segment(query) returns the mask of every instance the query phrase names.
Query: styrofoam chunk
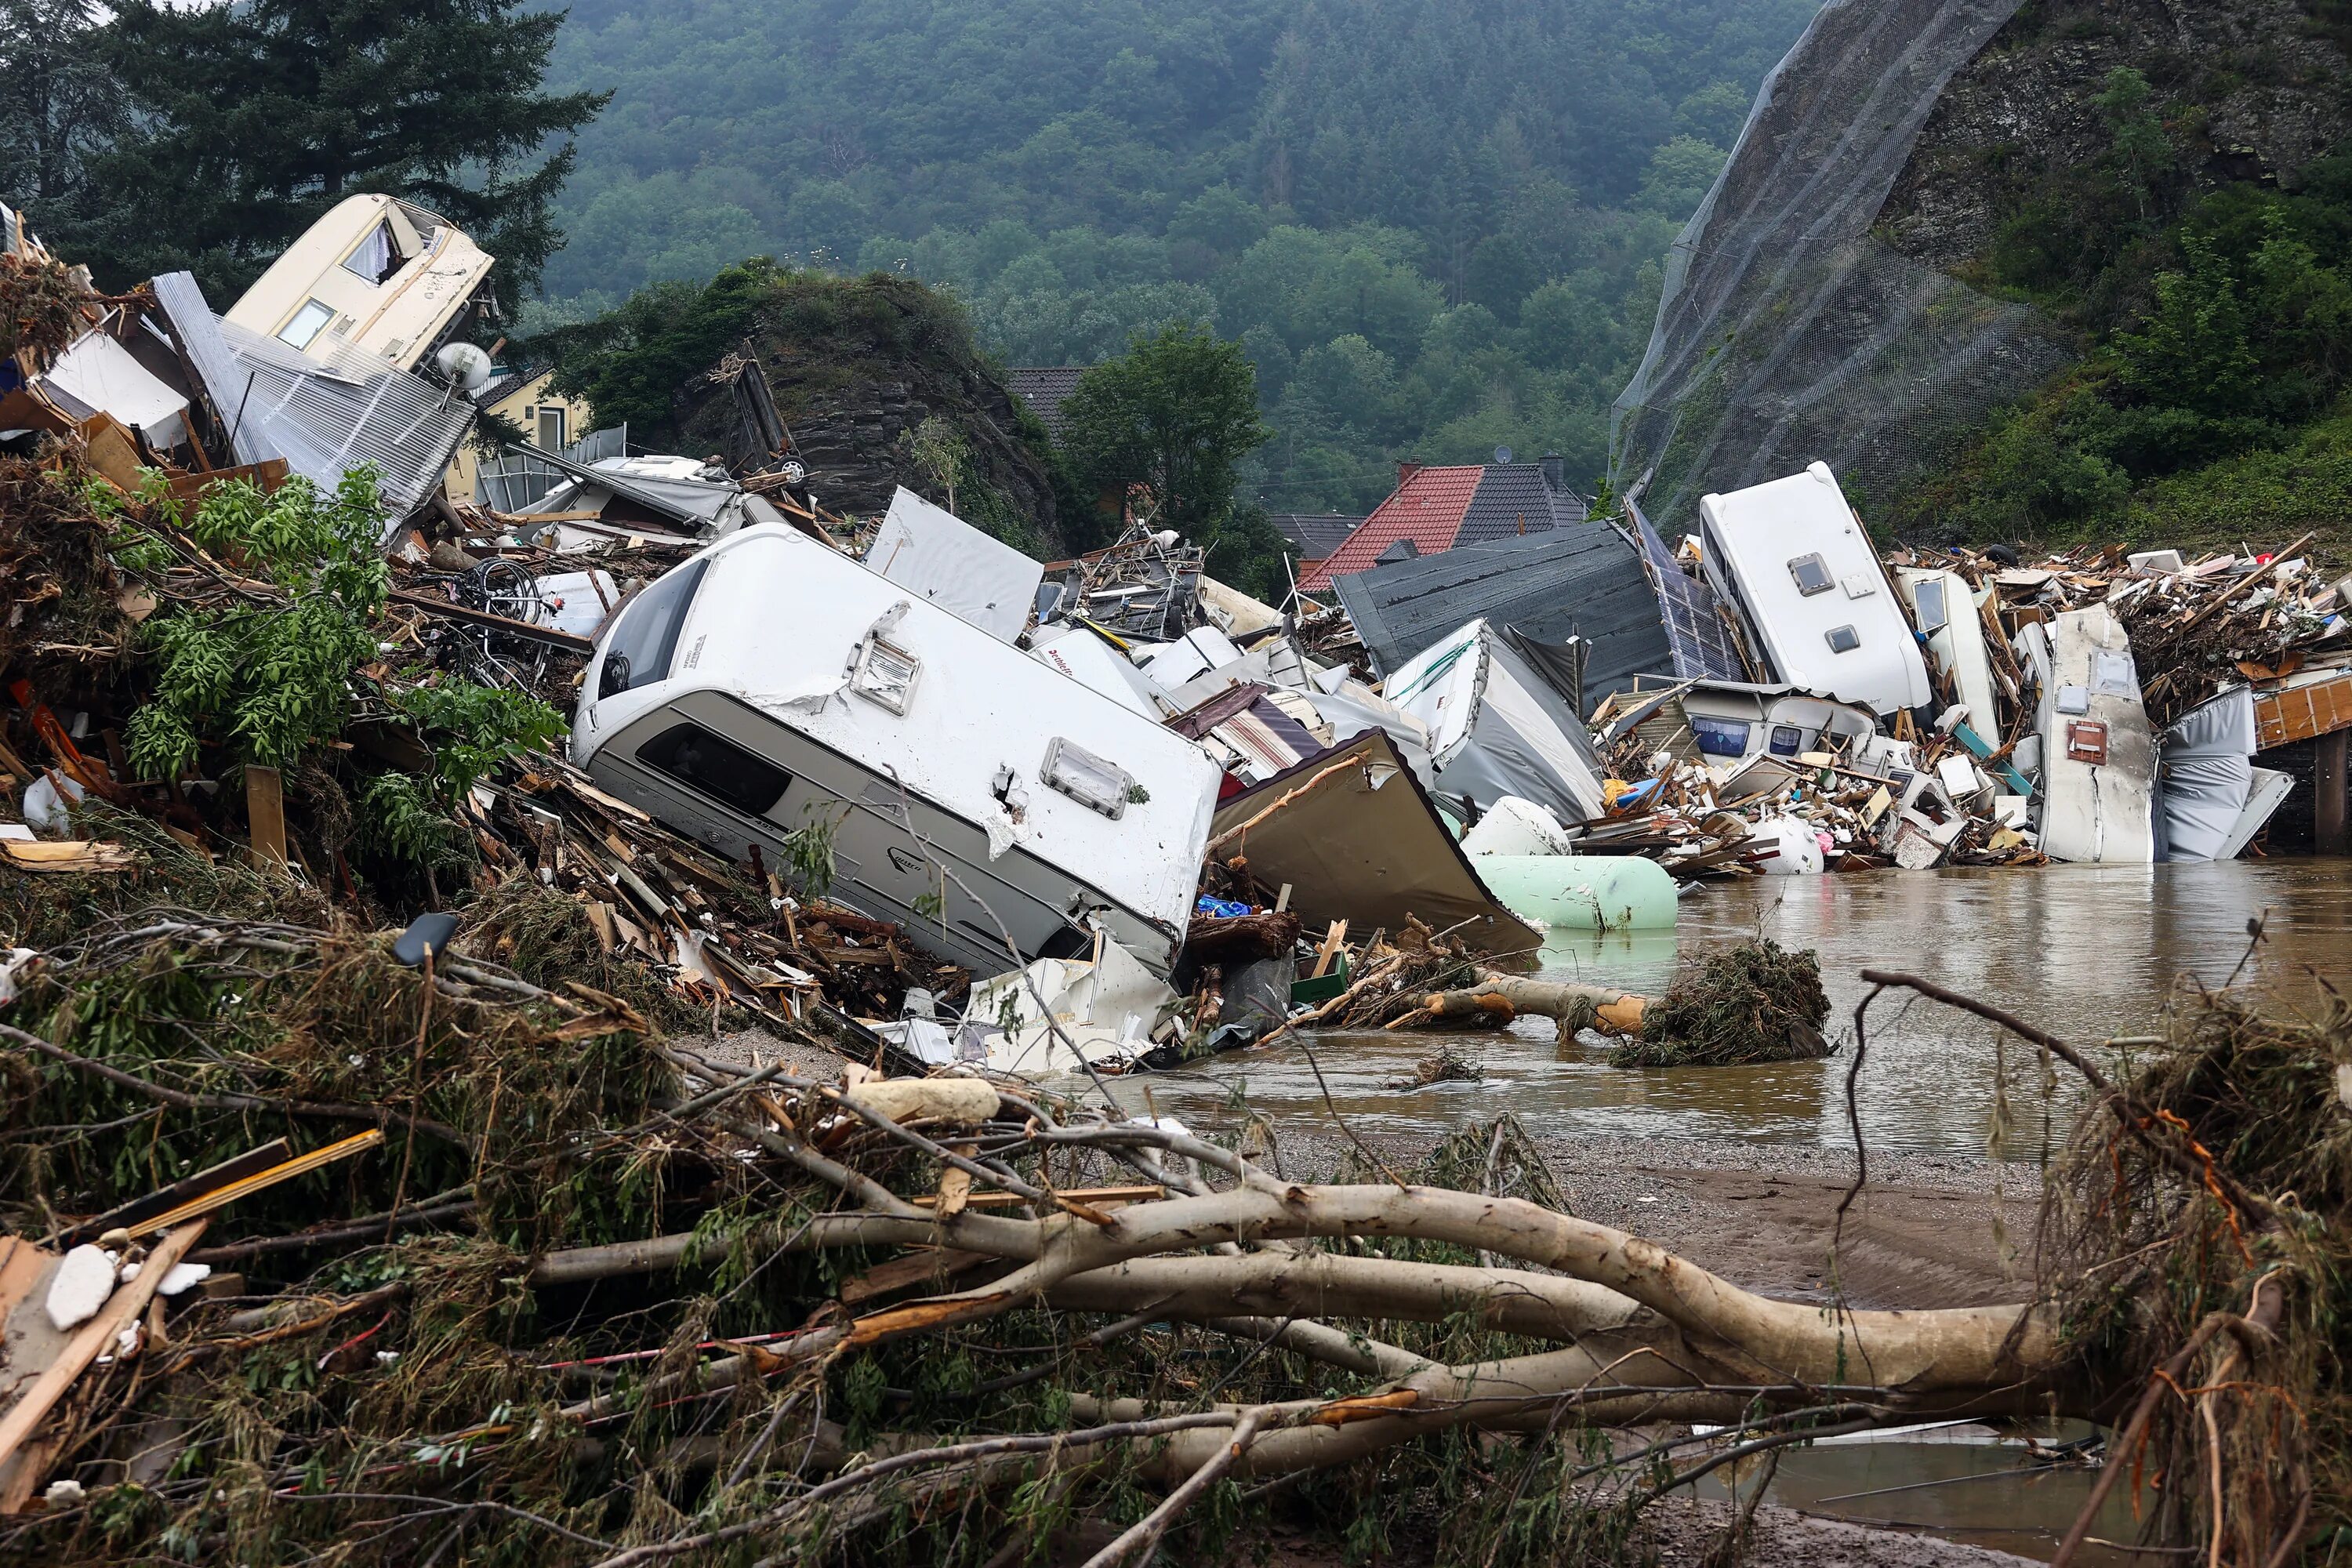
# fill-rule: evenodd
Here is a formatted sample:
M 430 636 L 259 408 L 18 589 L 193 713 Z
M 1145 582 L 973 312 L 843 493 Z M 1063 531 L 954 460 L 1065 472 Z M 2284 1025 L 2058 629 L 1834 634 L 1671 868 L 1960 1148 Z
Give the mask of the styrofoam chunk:
M 167 1297 L 175 1296 L 182 1293 L 208 1278 L 212 1271 L 212 1265 L 183 1262 L 175 1265 L 165 1274 L 158 1288 L 159 1293 Z
M 96 1246 L 85 1244 L 70 1250 L 59 1263 L 50 1284 L 45 1306 L 53 1327 L 61 1333 L 93 1317 L 115 1289 L 117 1279 L 114 1258 Z

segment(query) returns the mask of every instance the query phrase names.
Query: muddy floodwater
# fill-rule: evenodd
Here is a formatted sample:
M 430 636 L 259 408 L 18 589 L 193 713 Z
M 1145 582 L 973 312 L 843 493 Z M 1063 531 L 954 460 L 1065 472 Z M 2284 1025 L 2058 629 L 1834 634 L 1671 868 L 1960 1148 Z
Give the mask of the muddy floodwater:
M 2280 860 L 2119 868 L 1975 868 L 1759 879 L 1698 889 L 1685 898 L 1675 931 L 1573 937 L 1556 931 L 1544 954 L 1544 973 L 1654 994 L 1669 984 L 1678 961 L 1759 932 L 1791 948 L 1817 948 L 1832 1010 L 1828 1031 L 1841 1049 L 1828 1060 L 1752 1067 L 1636 1070 L 1612 1068 L 1601 1045 L 1557 1046 L 1549 1020 L 1519 1021 L 1507 1034 L 1342 1033 L 1222 1057 L 1196 1069 L 1129 1080 L 1120 1096 L 1179 1116 L 1209 1112 L 1238 1089 L 1277 1122 L 1324 1116 L 1309 1047 L 1336 1108 L 1361 1131 L 1423 1139 L 1507 1109 L 1539 1137 L 1594 1132 L 1852 1146 L 1844 1096 L 1855 1004 L 1868 990 L 1857 973 L 1867 965 L 1909 970 L 2011 1010 L 2074 1042 L 2098 1042 L 2151 1033 L 2177 984 L 2221 984 L 2239 965 L 2290 1005 L 2311 1005 L 2319 974 L 2342 985 L 2352 973 L 2352 860 Z M 1953 1155 L 1985 1152 L 1994 1112 L 1998 1030 L 1953 1010 L 1889 993 L 1871 1007 L 1867 1054 L 1855 1097 L 1870 1147 Z M 2041 1148 L 2043 1092 L 2026 1050 L 2011 1040 L 2005 1050 L 2011 1132 L 1999 1153 L 2033 1159 Z M 1485 1081 L 1402 1090 L 1385 1087 L 1447 1039 L 1484 1062 Z M 2248 921 L 2266 917 L 2265 939 L 2248 958 Z

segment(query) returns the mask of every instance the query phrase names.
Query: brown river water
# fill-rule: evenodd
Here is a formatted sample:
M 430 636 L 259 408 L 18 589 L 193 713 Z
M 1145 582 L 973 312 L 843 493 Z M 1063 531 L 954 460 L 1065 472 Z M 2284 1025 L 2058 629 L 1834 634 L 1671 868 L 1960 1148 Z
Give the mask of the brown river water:
M 1578 936 L 1554 931 L 1542 973 L 1654 994 L 1667 987 L 1678 961 L 1756 933 L 1819 952 L 1838 1053 L 1824 1061 L 1640 1071 L 1611 1068 L 1601 1044 L 1557 1045 L 1549 1020 L 1520 1020 L 1507 1034 L 1338 1033 L 1219 1058 L 1194 1069 L 1128 1080 L 1119 1097 L 1140 1100 L 1142 1085 L 1163 1114 L 1207 1113 L 1238 1090 L 1278 1125 L 1327 1119 L 1309 1050 L 1337 1109 L 1357 1130 L 1416 1142 L 1508 1109 L 1538 1138 L 1595 1133 L 1711 1138 L 1852 1147 L 1844 1092 L 1863 967 L 1906 969 L 2010 1010 L 2075 1043 L 2092 1044 L 2154 1033 L 2176 985 L 2224 984 L 2236 967 L 2289 1005 L 2311 1006 L 2319 977 L 2352 982 L 2352 860 L 2285 859 L 2109 868 L 1974 868 L 1760 879 L 1696 889 L 1684 899 L 1675 931 Z M 1997 1062 L 2005 1060 L 2011 1131 L 1997 1152 L 2012 1160 L 2036 1157 L 2046 1116 L 2039 1071 L 2015 1040 L 1999 1047 L 1995 1027 L 1951 1009 L 1889 992 L 1869 1010 L 1867 1052 L 1855 1097 L 1870 1148 L 1949 1155 L 1985 1152 L 1994 1107 Z M 1485 1081 L 1397 1090 L 1384 1087 L 1448 1039 L 1484 1063 Z M 2265 938 L 2249 957 L 2248 921 L 2265 918 Z
M 1223 1057 L 1192 1069 L 1117 1081 L 1121 1101 L 1211 1125 L 1229 1124 L 1236 1092 L 1279 1127 L 1329 1127 L 1323 1095 L 1357 1131 L 1416 1144 L 1508 1110 L 1541 1142 L 1594 1134 L 1852 1147 L 1845 1089 L 1863 967 L 1905 969 L 2005 1008 L 2072 1041 L 2126 1058 L 2131 1038 L 2157 1032 L 2177 987 L 2252 981 L 2287 1007 L 2315 1006 L 2320 979 L 2352 984 L 2352 860 L 2282 860 L 2123 868 L 1973 868 L 1757 879 L 1693 890 L 1674 932 L 1570 937 L 1555 931 L 1542 973 L 1656 994 L 1682 961 L 1758 933 L 1819 952 L 1838 1053 L 1826 1060 L 1727 1068 L 1617 1069 L 1599 1043 L 1557 1044 L 1549 1020 L 1520 1021 L 1504 1034 L 1345 1033 Z M 1941 1538 L 2045 1560 L 2087 1496 L 2095 1470 L 2039 1467 L 2016 1433 L 1966 1429 L 1792 1449 L 1770 1487 L 1771 1500 L 1822 1517 L 1923 1531 Z M 1871 1149 L 1963 1157 L 1987 1152 L 1998 1077 L 2006 1082 L 2011 1130 L 1992 1153 L 2010 1160 L 2035 1160 L 2050 1123 L 2072 1118 L 2074 1086 L 2054 1084 L 2049 1099 L 2027 1048 L 1971 1016 L 1890 991 L 1873 1004 L 1855 1103 Z M 1386 1086 L 1445 1041 L 1481 1060 L 1485 1080 L 1399 1090 Z M 2136 1532 L 2124 1488 L 2116 1491 L 2095 1538 L 2123 1541 Z M 2166 1560 L 2095 1545 L 2082 1561 L 2104 1568 Z M 2249 952 L 2248 922 L 2263 920 L 2265 938 Z

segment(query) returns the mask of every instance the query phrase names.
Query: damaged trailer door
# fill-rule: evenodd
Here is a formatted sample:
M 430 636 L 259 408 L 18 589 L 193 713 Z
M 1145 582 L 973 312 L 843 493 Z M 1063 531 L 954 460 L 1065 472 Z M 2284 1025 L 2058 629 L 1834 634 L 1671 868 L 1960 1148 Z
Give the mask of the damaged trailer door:
M 2104 604 L 2059 614 L 2052 623 L 2048 676 L 2042 679 L 2038 725 L 2042 742 L 2041 848 L 2053 858 L 2079 862 L 2147 863 L 2155 858 L 2153 805 L 2155 748 L 2126 631 Z
M 829 896 L 905 925 L 914 939 L 981 973 L 1084 950 L 1097 925 L 1163 974 L 1185 931 L 1221 773 L 1196 746 L 795 530 L 755 525 L 715 543 L 636 595 L 599 645 L 574 721 L 572 756 L 604 789 L 738 859 L 756 845 L 772 869 L 813 872 L 830 862 Z

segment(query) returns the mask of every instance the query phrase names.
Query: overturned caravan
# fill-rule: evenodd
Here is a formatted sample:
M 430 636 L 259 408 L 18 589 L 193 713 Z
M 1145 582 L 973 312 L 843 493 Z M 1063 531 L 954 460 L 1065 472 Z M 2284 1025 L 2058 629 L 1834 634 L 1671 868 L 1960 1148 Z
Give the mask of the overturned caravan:
M 733 858 L 757 847 L 772 868 L 795 865 L 794 849 L 830 834 L 832 897 L 898 921 L 940 954 L 989 974 L 1024 963 L 1089 951 L 1097 927 L 1164 975 L 1186 927 L 1221 773 L 1194 744 L 793 529 L 755 525 L 709 546 L 625 604 L 599 644 L 574 721 L 572 756 L 605 790 Z

